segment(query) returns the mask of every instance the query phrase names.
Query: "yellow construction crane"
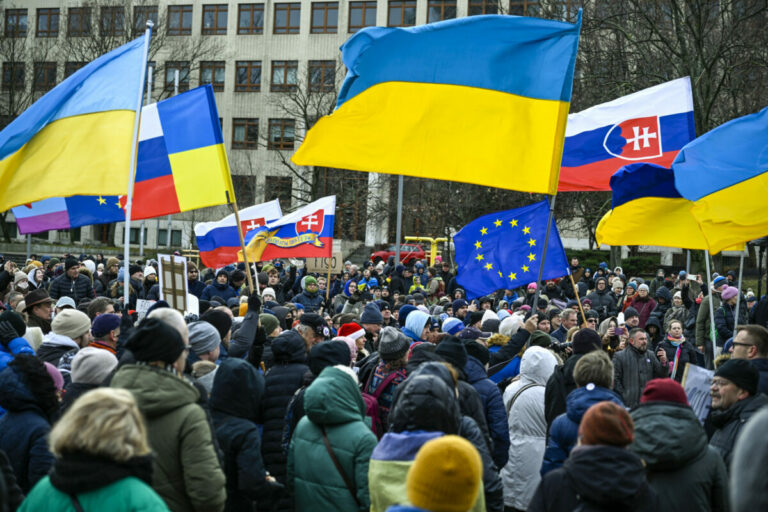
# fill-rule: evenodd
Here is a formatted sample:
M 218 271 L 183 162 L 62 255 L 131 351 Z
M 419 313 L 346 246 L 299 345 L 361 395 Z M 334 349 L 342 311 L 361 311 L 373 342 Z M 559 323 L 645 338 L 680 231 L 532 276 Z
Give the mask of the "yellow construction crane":
M 434 265 L 436 257 L 440 254 L 437 248 L 438 244 L 448 242 L 448 238 L 444 237 L 436 238 L 430 237 L 408 236 L 404 236 L 405 241 L 413 242 L 428 243 L 430 244 L 429 265 Z

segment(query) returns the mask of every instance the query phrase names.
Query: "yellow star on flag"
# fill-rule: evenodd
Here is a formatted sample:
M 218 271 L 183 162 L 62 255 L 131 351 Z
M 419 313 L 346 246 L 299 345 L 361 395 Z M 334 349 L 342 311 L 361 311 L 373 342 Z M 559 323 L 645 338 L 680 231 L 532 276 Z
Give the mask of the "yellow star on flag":
M 103 205 L 106 204 L 106 200 L 103 197 L 99 196 L 97 200 L 98 200 L 99 205 Z
M 494 223 L 496 227 L 500 227 L 502 223 L 502 221 L 498 219 L 497 218 L 494 222 Z
M 483 227 L 481 229 L 481 235 L 486 235 L 487 233 L 487 228 Z
M 480 241 L 476 241 L 475 243 L 475 247 L 476 249 L 480 249 L 482 246 L 481 242 Z
M 511 281 L 517 280 L 516 279 L 516 274 L 511 272 L 508 276 Z
M 122 208 L 122 204 L 121 206 L 119 199 L 115 204 L 117 207 Z
M 530 233 L 530 227 L 526 226 L 523 229 L 523 233 L 527 235 L 528 234 Z
M 528 257 L 529 261 L 535 261 L 535 257 L 534 253 L 529 253 Z
M 532 238 L 528 240 L 529 247 L 530 245 L 531 247 L 536 245 L 536 243 L 535 239 L 532 239 Z
M 518 220 L 516 219 L 514 219 L 510 221 L 511 227 L 516 227 L 518 224 Z
M 523 272 L 527 272 L 529 271 L 529 267 L 524 265 L 522 267 Z
M 486 270 L 491 270 L 493 267 L 492 262 L 491 264 L 490 262 L 486 264 L 485 267 Z
M 477 260 L 480 261 L 484 259 L 482 254 L 478 254 L 476 257 Z
M 503 275 L 501 271 L 498 271 L 498 273 L 499 277 L 503 277 Z

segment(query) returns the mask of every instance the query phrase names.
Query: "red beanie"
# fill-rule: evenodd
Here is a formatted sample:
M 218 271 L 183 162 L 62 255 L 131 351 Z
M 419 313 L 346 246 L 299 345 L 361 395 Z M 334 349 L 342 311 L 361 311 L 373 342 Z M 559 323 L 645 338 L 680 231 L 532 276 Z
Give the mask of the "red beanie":
M 670 402 L 682 404 L 688 406 L 689 404 L 684 388 L 677 382 L 670 378 L 659 378 L 648 381 L 640 399 L 640 403 L 655 402 Z
M 337 336 L 346 336 L 351 338 L 355 340 L 360 337 L 365 335 L 365 330 L 358 324 L 354 322 L 350 322 L 341 326 L 338 331 Z
M 583 445 L 609 445 L 623 447 L 632 443 L 634 438 L 634 427 L 632 419 L 624 407 L 612 402 L 604 401 L 591 406 L 584 415 L 579 427 L 579 437 Z

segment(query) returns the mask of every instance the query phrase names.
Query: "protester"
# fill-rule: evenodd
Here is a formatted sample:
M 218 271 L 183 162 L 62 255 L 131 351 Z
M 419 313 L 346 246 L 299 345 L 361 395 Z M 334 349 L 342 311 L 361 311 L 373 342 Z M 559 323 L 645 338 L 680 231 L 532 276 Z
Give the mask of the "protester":
M 695 334 L 696 343 L 699 350 L 704 353 L 706 366 L 708 368 L 712 368 L 713 363 L 712 358 L 712 341 L 710 333 L 711 322 L 715 321 L 710 316 L 710 311 L 709 302 L 712 301 L 713 305 L 713 310 L 719 310 L 721 303 L 721 294 L 727 285 L 727 279 L 722 276 L 716 276 L 712 282 L 712 291 L 704 296 L 699 306 L 697 317 L 696 319 Z M 722 346 L 726 339 L 716 339 L 718 346 Z
M 74 258 L 67 258 L 64 263 L 65 273 L 61 275 L 52 281 L 48 292 L 54 301 L 64 296 L 69 296 L 78 304 L 81 299 L 94 299 L 95 295 L 92 281 L 86 276 L 80 273 L 80 264 L 78 260 Z
M 66 387 L 66 391 L 61 403 L 62 412 L 70 408 L 77 398 L 90 391 L 104 385 L 105 381 L 117 365 L 118 361 L 114 354 L 107 350 L 89 346 L 79 350 L 72 360 L 70 373 L 71 381 Z
M 44 335 L 48 334 L 51 330 L 51 323 L 54 301 L 49 295 L 47 291 L 43 289 L 39 289 L 31 292 L 27 295 L 24 301 L 25 307 L 20 311 L 27 314 L 27 325 L 30 327 L 37 327 L 41 329 Z
M 364 387 L 364 392 L 375 397 L 378 403 L 378 408 L 380 415 L 380 421 L 382 425 L 387 425 L 388 417 L 395 392 L 399 385 L 407 378 L 406 366 L 409 343 L 404 334 L 391 327 L 382 328 L 379 334 L 379 354 L 380 360 Z
M 731 359 L 748 359 L 758 371 L 760 376 L 759 380 L 758 389 L 760 393 L 768 394 L 768 329 L 762 326 L 752 324 L 750 325 L 739 326 L 738 330 L 732 344 L 733 348 L 731 355 Z
M 663 341 L 658 345 L 658 349 L 664 351 L 666 357 L 669 374 L 676 382 L 681 382 L 687 364 L 698 365 L 696 350 L 683 336 L 683 325 L 680 320 L 674 319 L 669 322 L 669 328 Z
M 638 404 L 642 391 L 650 379 L 668 377 L 669 373 L 666 353 L 663 349 L 655 354 L 648 347 L 648 335 L 642 328 L 636 328 L 629 332 L 629 347 L 615 354 L 613 359 L 614 369 L 614 390 L 621 396 L 624 403 L 627 407 L 632 408 Z
M 765 432 L 768 427 L 768 408 L 763 408 L 758 412 L 744 425 L 743 430 L 736 442 L 731 466 L 730 491 L 730 504 L 732 512 L 751 512 L 768 509 L 768 482 L 761 471 L 755 471 L 755 461 L 765 461 L 768 456 Z
M 737 288 L 730 286 L 726 286 L 721 293 L 721 306 L 715 310 L 715 324 L 719 340 L 726 340 L 733 337 L 736 321 L 738 321 L 738 325 L 744 325 L 748 323 L 748 318 L 745 299 L 740 301 L 738 312 L 736 310 L 736 306 L 739 301 L 739 292 Z
M 27 328 L 21 315 L 13 311 L 5 311 L 0 316 L 0 371 L 6 368 L 12 359 L 19 354 L 34 354 L 34 350 L 24 338 Z

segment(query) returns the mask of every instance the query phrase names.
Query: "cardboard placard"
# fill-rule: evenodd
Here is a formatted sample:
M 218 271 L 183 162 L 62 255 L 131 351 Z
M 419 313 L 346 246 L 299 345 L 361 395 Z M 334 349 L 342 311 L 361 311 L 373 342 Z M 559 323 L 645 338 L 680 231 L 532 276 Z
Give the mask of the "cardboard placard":
M 171 308 L 175 309 L 184 314 L 187 312 L 188 306 L 187 302 L 188 288 L 186 258 L 174 255 L 158 254 L 160 299 L 167 301 Z
M 342 273 L 344 270 L 344 262 L 342 253 L 333 253 L 332 258 L 307 258 L 305 266 L 308 273 L 312 273 L 327 274 L 329 270 L 329 260 L 330 262 L 330 273 Z
M 140 299 L 137 299 L 136 306 L 136 312 L 140 321 L 142 319 L 146 316 L 148 310 L 156 301 Z
M 711 404 L 710 388 L 715 371 L 687 363 L 682 380 L 682 385 L 688 398 L 689 404 L 700 421 L 703 424 L 709 412 Z

